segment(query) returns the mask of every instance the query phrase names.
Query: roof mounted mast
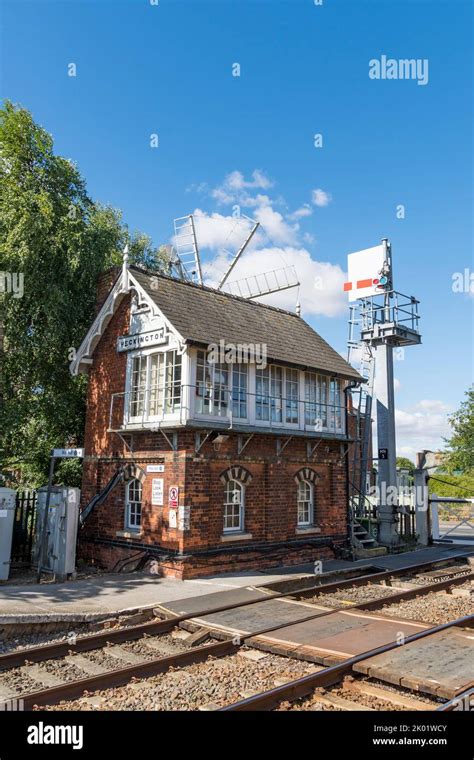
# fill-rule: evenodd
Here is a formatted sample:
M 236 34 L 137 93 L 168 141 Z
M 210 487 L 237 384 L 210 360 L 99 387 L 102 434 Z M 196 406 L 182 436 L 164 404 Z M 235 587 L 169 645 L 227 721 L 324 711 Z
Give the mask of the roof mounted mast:
M 217 288 L 217 290 L 221 290 L 222 288 L 236 264 L 248 245 L 256 231 L 259 226 L 259 222 L 255 222 L 248 217 L 244 217 L 253 223 L 251 230 L 244 242 L 238 250 L 233 259 Z
M 192 214 L 174 220 L 175 240 L 175 249 L 176 253 L 184 279 L 202 285 L 203 283 L 201 264 L 195 229 L 194 218 Z

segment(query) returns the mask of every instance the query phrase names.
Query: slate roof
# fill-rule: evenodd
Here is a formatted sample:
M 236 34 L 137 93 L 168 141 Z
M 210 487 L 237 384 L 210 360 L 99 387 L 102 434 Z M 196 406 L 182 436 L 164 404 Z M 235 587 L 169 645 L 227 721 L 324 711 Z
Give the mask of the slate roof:
M 267 360 L 318 370 L 347 378 L 361 379 L 359 374 L 352 366 L 300 317 L 290 312 L 209 288 L 184 282 L 164 275 L 151 274 L 131 265 L 130 271 L 140 285 L 155 302 L 169 321 L 187 342 L 207 345 L 223 339 L 226 343 L 241 344 L 255 343 L 267 345 Z

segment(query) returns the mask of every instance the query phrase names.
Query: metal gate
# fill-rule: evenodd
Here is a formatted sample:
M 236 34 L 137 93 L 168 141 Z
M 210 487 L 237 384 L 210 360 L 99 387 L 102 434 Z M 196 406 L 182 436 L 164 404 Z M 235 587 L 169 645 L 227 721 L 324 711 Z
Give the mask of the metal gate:
M 468 544 L 474 542 L 474 499 L 442 497 L 433 494 L 429 499 L 430 510 L 431 514 L 432 538 L 435 541 L 447 542 L 457 544 Z M 461 511 L 457 511 L 456 508 L 461 506 L 466 507 Z M 444 510 L 440 515 L 440 506 Z
M 31 561 L 31 553 L 37 515 L 37 491 L 24 491 L 22 492 L 17 492 L 13 532 L 11 562 L 18 564 L 25 564 L 29 565 Z

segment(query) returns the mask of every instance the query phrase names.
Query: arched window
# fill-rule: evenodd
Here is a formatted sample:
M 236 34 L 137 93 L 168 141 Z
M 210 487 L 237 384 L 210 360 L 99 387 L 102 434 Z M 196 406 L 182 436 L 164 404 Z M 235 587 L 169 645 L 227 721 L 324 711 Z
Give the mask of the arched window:
M 126 529 L 137 531 L 141 529 L 142 503 L 142 483 L 137 479 L 133 479 L 127 484 L 126 489 L 125 520 L 125 525 Z
M 223 529 L 224 533 L 243 532 L 244 528 L 245 494 L 245 486 L 237 480 L 229 480 L 226 484 L 224 506 L 224 525 Z
M 306 480 L 302 480 L 298 483 L 297 490 L 297 524 L 301 527 L 312 525 L 314 516 L 314 484 Z

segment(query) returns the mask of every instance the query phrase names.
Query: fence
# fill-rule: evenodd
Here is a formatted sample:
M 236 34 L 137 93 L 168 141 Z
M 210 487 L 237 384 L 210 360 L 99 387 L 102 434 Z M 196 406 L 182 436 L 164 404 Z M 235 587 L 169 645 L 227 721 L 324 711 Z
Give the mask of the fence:
M 25 491 L 23 492 L 17 492 L 13 530 L 11 562 L 17 564 L 25 564 L 29 565 L 31 561 L 31 554 L 37 514 L 37 491 Z

